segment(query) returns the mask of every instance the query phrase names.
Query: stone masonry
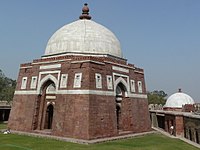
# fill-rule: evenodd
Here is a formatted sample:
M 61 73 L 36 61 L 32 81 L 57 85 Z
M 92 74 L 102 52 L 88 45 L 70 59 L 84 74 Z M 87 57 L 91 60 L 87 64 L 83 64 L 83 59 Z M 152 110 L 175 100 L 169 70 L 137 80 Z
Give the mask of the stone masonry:
M 109 57 L 74 56 L 58 56 L 60 57 L 46 58 L 33 60 L 33 62 L 21 65 L 19 74 L 11 112 L 9 122 L 9 128 L 20 131 L 33 132 L 48 129 L 52 135 L 82 139 L 92 139 L 115 136 L 126 131 L 133 133 L 138 133 L 148 131 L 150 130 L 150 120 L 148 111 L 148 107 L 143 70 L 127 63 L 125 59 Z M 117 128 L 116 103 L 116 87 L 119 83 L 123 83 L 124 93 L 122 97 L 119 124 L 120 128 Z M 50 103 L 53 107 L 53 115 L 52 117 L 51 128 L 46 128 L 45 125 L 45 118 L 48 114 L 47 107 Z M 56 93 L 51 95 L 54 99 L 47 100 L 47 95 L 49 96 L 45 91 L 50 83 L 55 84 Z M 76 73 L 82 73 L 81 83 L 81 87 L 77 88 L 74 88 L 74 78 Z M 102 88 L 96 88 L 95 72 L 101 75 Z M 61 88 L 61 77 L 63 73 L 68 75 L 65 88 Z M 108 89 L 106 77 L 108 75 L 112 77 L 112 89 Z M 131 92 L 130 88 L 130 80 L 134 80 L 136 84 L 134 85 L 135 91 Z M 31 88 L 32 77 L 36 77 L 37 80 L 35 88 Z M 142 93 L 138 93 L 138 81 L 141 81 L 142 85 Z M 22 89 L 22 87 L 24 76 L 27 79 L 25 88 Z

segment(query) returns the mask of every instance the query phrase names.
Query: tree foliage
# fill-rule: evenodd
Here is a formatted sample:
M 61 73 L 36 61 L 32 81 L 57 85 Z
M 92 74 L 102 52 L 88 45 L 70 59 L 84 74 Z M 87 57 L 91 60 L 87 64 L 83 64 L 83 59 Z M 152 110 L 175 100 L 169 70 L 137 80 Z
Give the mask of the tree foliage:
M 157 91 L 159 90 L 154 90 L 153 92 L 149 92 L 147 93 L 148 99 L 148 103 L 151 104 L 160 104 L 164 105 L 166 103 L 166 99 L 167 95 L 163 90 Z
M 0 68 L 0 101 L 8 101 L 8 102 L 12 101 L 12 100 L 14 93 L 16 85 L 16 80 L 13 80 L 5 76 L 2 70 Z

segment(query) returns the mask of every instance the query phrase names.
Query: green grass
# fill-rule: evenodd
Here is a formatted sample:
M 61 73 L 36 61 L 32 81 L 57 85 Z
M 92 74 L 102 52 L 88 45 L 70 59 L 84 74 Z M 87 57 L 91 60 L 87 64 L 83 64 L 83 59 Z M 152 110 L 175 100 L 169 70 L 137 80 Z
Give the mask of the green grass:
M 30 149 L 37 150 L 88 150 L 86 149 L 93 150 L 131 150 L 129 149 L 138 150 L 198 150 L 198 148 L 196 148 L 180 140 L 176 139 L 172 139 L 167 137 L 160 134 L 151 134 L 143 136 L 132 138 L 131 139 L 119 140 L 97 144 L 85 145 L 77 144 L 50 139 L 44 138 L 38 138 L 29 136 L 13 134 L 7 134 L 5 135 L 1 133 L 0 136 L 0 150 L 32 150 Z

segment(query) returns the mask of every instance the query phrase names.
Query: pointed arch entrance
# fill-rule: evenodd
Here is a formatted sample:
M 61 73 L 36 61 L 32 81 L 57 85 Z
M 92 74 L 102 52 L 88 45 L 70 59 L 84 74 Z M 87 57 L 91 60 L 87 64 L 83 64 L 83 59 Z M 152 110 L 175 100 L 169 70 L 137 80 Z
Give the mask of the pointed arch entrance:
M 118 131 L 122 131 L 123 129 L 123 124 L 122 120 L 123 120 L 122 110 L 122 108 L 123 110 L 122 105 L 123 107 L 122 102 L 125 97 L 126 92 L 127 92 L 126 88 L 122 82 L 119 82 L 116 87 L 116 91 L 115 89 L 116 93 L 115 101 L 116 103 L 116 111 L 117 129 Z
M 53 120 L 54 112 L 54 108 L 56 97 L 56 86 L 54 82 L 50 79 L 49 79 L 45 81 L 47 82 L 43 82 L 43 85 L 41 86 L 40 93 L 37 100 L 35 104 L 35 110 L 33 126 L 34 126 L 33 129 L 35 130 L 52 129 Z

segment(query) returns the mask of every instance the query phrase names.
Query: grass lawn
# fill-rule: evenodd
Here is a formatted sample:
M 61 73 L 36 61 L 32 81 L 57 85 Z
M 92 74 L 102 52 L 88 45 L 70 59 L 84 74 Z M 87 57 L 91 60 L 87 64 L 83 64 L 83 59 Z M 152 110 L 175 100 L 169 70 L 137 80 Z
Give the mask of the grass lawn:
M 9 134 L 5 135 L 1 133 L 0 136 L 0 150 L 33 150 L 31 149 L 38 150 L 84 150 L 88 149 L 93 150 L 131 150 L 129 149 L 138 150 L 198 150 L 198 148 L 196 148 L 180 140 L 176 139 L 172 139 L 167 137 L 160 134 L 151 134 L 130 139 L 123 140 L 119 140 L 97 144 L 85 145 L 70 143 L 51 139 L 41 138 L 32 137 L 23 135 Z

